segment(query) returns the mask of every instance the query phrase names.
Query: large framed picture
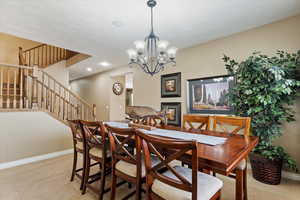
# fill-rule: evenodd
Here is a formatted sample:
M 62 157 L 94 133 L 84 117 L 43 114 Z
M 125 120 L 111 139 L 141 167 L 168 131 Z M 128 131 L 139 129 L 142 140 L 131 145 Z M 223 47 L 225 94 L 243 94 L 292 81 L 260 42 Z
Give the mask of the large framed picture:
M 165 110 L 167 114 L 167 123 L 168 125 L 181 126 L 181 103 L 179 102 L 162 102 L 161 105 L 161 110 Z
M 161 96 L 162 98 L 173 97 L 181 97 L 181 73 L 179 72 L 180 73 L 175 73 L 163 75 L 161 77 Z
M 208 77 L 207 78 L 193 79 L 187 81 L 187 104 L 188 112 L 191 113 L 215 114 L 233 114 L 233 109 L 230 105 L 229 99 L 227 95 L 230 90 L 234 85 L 235 81 L 233 76 L 227 75 L 222 76 Z

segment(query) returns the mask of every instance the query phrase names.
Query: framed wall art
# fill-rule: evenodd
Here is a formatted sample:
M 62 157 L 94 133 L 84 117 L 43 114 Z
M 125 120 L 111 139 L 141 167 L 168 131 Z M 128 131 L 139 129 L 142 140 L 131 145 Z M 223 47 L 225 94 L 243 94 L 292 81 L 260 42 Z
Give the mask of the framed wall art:
M 181 126 L 181 103 L 179 102 L 162 102 L 161 105 L 161 110 L 165 110 L 168 115 L 167 116 L 167 123 L 168 125 Z
M 227 95 L 229 91 L 234 85 L 235 81 L 233 76 L 227 75 L 222 76 L 209 77 L 205 78 L 193 79 L 187 81 L 187 108 L 189 113 L 217 114 L 233 114 L 233 109 L 230 105 L 229 99 Z
M 181 73 L 179 72 L 180 73 L 175 73 L 163 75 L 161 77 L 161 96 L 162 98 L 173 97 L 181 97 Z

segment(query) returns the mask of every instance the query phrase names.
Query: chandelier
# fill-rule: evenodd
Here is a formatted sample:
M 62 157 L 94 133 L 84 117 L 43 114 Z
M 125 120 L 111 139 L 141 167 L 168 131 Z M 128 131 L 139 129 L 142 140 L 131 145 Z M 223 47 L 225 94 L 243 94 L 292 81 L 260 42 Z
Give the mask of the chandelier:
M 129 56 L 130 61 L 129 66 L 137 65 L 141 67 L 145 73 L 147 73 L 152 76 L 157 73 L 164 69 L 165 66 L 172 63 L 174 67 L 176 64 L 175 60 L 177 49 L 176 47 L 172 47 L 168 48 L 169 42 L 165 40 L 160 40 L 159 37 L 154 34 L 153 23 L 153 9 L 157 4 L 155 0 L 147 0 L 147 4 L 151 9 L 151 30 L 149 36 L 146 37 L 144 41 L 140 40 L 134 42 L 135 49 L 128 49 L 127 52 Z

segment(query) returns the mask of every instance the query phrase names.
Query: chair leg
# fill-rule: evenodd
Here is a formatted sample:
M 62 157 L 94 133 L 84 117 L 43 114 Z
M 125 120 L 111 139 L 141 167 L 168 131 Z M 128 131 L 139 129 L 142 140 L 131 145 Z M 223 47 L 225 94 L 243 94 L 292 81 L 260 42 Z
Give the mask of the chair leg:
M 105 181 L 106 177 L 105 172 L 106 170 L 105 163 L 104 161 L 102 165 L 100 165 L 101 169 L 101 173 L 100 186 L 99 200 L 102 200 L 103 198 L 105 187 Z
M 131 189 L 132 187 L 132 185 L 129 181 L 128 183 L 128 189 Z
M 76 173 L 77 161 L 77 152 L 78 151 L 74 150 L 73 162 L 73 166 L 72 173 L 70 181 L 72 182 L 74 179 Z
M 220 193 L 216 200 L 221 200 L 221 191 L 218 193 Z
M 117 178 L 115 174 L 115 170 L 113 166 L 112 170 L 112 174 L 111 187 L 111 193 L 110 200 L 115 200 L 116 186 L 116 180 Z
M 86 190 L 88 182 L 90 170 L 90 158 L 87 157 L 86 160 L 85 170 L 84 177 L 84 181 L 83 185 L 82 194 L 85 194 L 86 192 Z
M 236 192 L 235 190 L 236 194 L 236 200 L 243 200 L 243 192 L 244 194 L 243 190 L 244 186 L 243 185 L 243 170 L 241 170 L 237 169 L 236 172 Z
M 84 185 L 84 180 L 86 172 L 86 156 L 83 152 L 82 157 L 83 155 L 83 161 L 82 176 L 81 181 L 80 190 L 82 190 Z
M 244 171 L 243 169 L 243 190 L 244 200 L 248 200 L 247 191 L 247 167 Z
M 139 179 L 136 183 L 136 198 L 134 199 L 139 200 L 141 199 L 141 182 Z

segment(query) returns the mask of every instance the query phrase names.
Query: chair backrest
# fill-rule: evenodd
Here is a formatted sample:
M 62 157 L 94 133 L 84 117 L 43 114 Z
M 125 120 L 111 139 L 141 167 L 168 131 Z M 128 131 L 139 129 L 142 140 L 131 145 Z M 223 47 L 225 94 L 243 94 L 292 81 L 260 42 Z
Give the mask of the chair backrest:
M 153 126 L 162 125 L 165 123 L 166 113 L 162 111 L 157 111 L 154 109 L 150 107 L 144 106 L 127 106 L 126 109 L 126 114 L 128 115 L 128 119 L 134 122 L 135 123 L 141 123 L 145 125 L 149 125 Z
M 161 126 L 165 125 L 165 119 L 162 117 L 157 115 L 153 115 L 151 116 L 147 116 L 141 119 L 141 123 L 145 125 L 152 126 Z
M 213 119 L 213 130 L 216 131 L 218 127 L 224 132 L 233 134 L 237 134 L 243 132 L 243 135 L 248 136 L 250 133 L 250 128 L 251 118 L 249 117 L 241 117 L 223 116 L 214 116 Z M 229 130 L 229 128 L 230 127 L 234 130 Z
M 198 169 L 197 146 L 197 141 L 187 141 L 171 139 L 167 139 L 159 137 L 151 136 L 142 132 L 143 131 L 136 130 L 137 138 L 142 146 L 143 151 L 144 155 L 144 160 L 146 169 L 147 183 L 147 191 L 150 191 L 155 178 L 162 182 L 166 184 L 192 193 L 192 199 L 195 200 L 197 199 L 197 175 Z M 174 169 L 170 164 L 173 160 L 179 160 L 180 157 L 188 152 L 192 152 L 192 181 L 188 180 Z M 161 168 L 167 168 L 172 174 L 175 178 L 163 175 Z M 160 161 L 159 163 L 153 166 L 151 159 L 151 155 L 157 156 Z
M 129 163 L 137 165 L 137 173 L 140 173 L 141 168 L 140 164 L 141 158 L 141 148 L 139 144 L 137 143 L 136 136 L 134 128 L 118 128 L 110 126 L 106 124 L 105 127 L 107 128 L 109 137 L 112 156 L 112 165 L 114 166 L 117 162 L 121 160 L 126 162 Z M 136 147 L 136 154 L 134 154 L 134 147 Z M 132 142 L 135 141 L 135 144 Z
M 209 130 L 210 128 L 210 117 L 208 116 L 197 115 L 193 115 L 185 114 L 187 115 L 183 115 L 183 128 L 189 130 Z
M 157 115 L 159 112 L 154 109 L 150 107 L 144 106 L 127 106 L 126 109 L 126 114 L 133 118 L 142 118 L 146 116 L 155 115 Z
M 80 120 L 80 124 L 86 140 L 87 147 L 91 148 L 95 147 L 103 149 L 102 153 L 106 153 L 107 148 L 108 144 L 106 139 L 106 135 L 105 128 L 102 122 L 98 121 L 86 121 Z
M 76 147 L 77 142 L 84 142 L 84 138 L 85 140 L 83 133 L 81 129 L 80 122 L 79 120 L 68 120 L 69 125 L 71 129 L 73 142 L 74 148 Z

